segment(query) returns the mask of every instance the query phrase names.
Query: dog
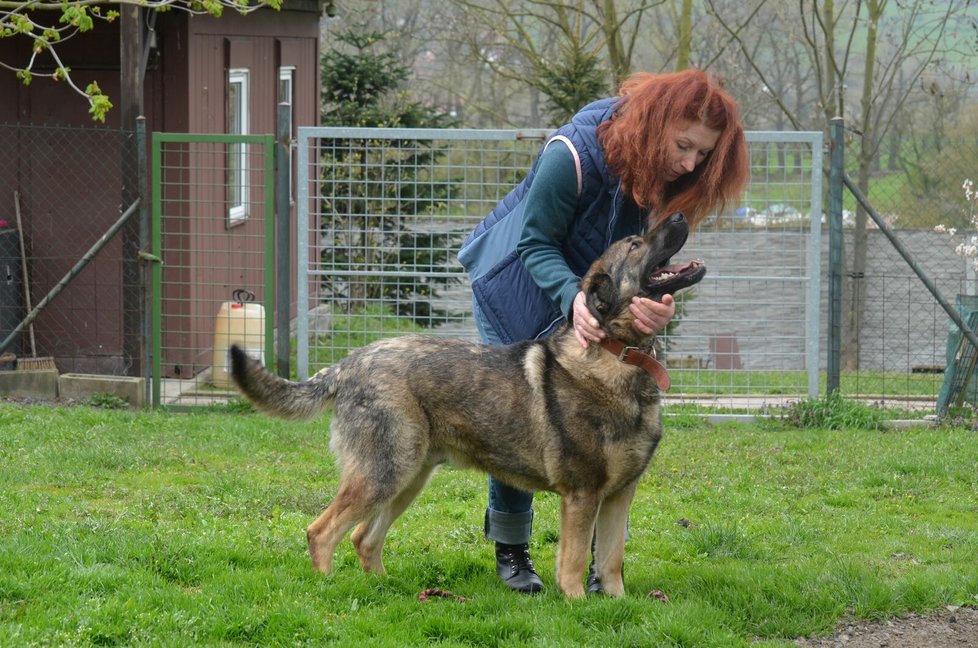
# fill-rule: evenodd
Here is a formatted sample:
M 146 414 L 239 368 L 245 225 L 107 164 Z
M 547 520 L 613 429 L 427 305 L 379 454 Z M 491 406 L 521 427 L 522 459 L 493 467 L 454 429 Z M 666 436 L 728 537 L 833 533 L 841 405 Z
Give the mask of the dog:
M 593 545 L 595 574 L 604 592 L 614 597 L 624 594 L 622 571 L 627 514 L 637 486 L 661 438 L 660 393 L 668 387 L 668 373 L 650 352 L 654 340 L 636 330 L 628 305 L 634 295 L 657 298 L 700 282 L 707 269 L 702 261 L 665 265 L 687 240 L 688 226 L 683 214 L 674 214 L 643 236 L 630 236 L 614 243 L 592 265 L 581 284 L 590 311 L 608 334 L 605 342 L 582 348 L 568 322 L 547 339 L 495 347 L 456 339 L 416 335 L 381 340 L 351 353 L 346 359 L 297 384 L 275 376 L 237 346 L 232 346 L 232 377 L 241 391 L 261 412 L 288 419 L 309 420 L 333 405 L 330 446 L 342 471 L 338 491 L 331 505 L 306 530 L 313 568 L 330 574 L 335 548 L 349 530 L 363 570 L 384 574 L 382 551 L 389 527 L 417 496 L 438 464 L 447 463 L 481 470 L 520 489 L 553 491 L 562 497 L 556 581 L 567 598 L 583 597 L 588 554 Z

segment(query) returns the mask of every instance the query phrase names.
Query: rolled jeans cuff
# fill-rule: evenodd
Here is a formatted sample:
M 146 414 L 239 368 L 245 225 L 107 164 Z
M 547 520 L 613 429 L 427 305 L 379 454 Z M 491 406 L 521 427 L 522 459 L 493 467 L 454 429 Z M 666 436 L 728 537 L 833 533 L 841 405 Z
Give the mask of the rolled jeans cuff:
M 533 510 L 517 513 L 507 513 L 487 508 L 485 516 L 485 534 L 488 539 L 505 544 L 525 544 L 529 542 L 532 528 Z

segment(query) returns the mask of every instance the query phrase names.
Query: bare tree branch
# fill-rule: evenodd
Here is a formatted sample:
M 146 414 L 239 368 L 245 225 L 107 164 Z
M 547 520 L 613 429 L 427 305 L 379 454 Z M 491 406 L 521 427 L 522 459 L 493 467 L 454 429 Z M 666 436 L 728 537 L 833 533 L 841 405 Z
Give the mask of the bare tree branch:
M 91 83 L 83 90 L 72 80 L 70 68 L 63 64 L 56 50 L 59 45 L 79 34 L 93 29 L 96 21 L 113 22 L 120 13 L 111 7 L 134 6 L 160 11 L 174 9 L 193 14 L 208 14 L 219 17 L 226 8 L 245 14 L 266 6 L 279 10 L 283 0 L 64 0 L 60 2 L 0 0 L 0 38 L 19 37 L 29 39 L 31 55 L 26 65 L 21 66 L 0 61 L 0 67 L 14 73 L 28 86 L 36 75 L 67 82 L 70 88 L 89 102 L 89 111 L 96 120 L 103 121 L 112 104 L 95 83 Z M 38 57 L 45 52 L 55 61 L 54 72 L 41 74 L 37 72 Z
M 773 87 L 755 57 L 750 56 L 744 41 L 740 36 L 740 32 L 749 20 L 735 29 L 729 25 L 721 16 L 715 5 L 713 0 L 706 0 L 711 14 L 731 37 L 731 42 L 735 42 L 740 48 L 748 64 L 763 84 L 769 89 Z M 781 95 L 772 90 L 770 95 L 797 131 L 802 129 L 801 123 L 785 104 Z M 750 17 L 754 17 L 766 0 L 761 0 Z

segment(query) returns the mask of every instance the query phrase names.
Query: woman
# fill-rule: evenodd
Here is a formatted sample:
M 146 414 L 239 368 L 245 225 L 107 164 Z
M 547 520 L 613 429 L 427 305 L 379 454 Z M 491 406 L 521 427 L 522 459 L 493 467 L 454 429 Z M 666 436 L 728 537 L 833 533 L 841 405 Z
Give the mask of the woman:
M 624 81 L 617 96 L 588 104 L 547 141 L 526 177 L 465 240 L 458 257 L 472 278 L 474 315 L 483 343 L 506 344 L 549 336 L 565 319 L 572 322 L 576 337 L 584 348 L 605 336 L 588 310 L 578 284 L 592 262 L 615 240 L 644 231 L 674 212 L 683 212 L 692 227 L 737 198 L 749 180 L 748 154 L 737 106 L 718 80 L 697 69 L 667 74 L 638 73 Z M 508 587 L 523 593 L 537 593 L 543 588 L 527 549 L 532 525 L 532 495 L 490 478 L 485 535 L 496 543 L 497 572 Z M 663 330 L 676 313 L 672 295 L 665 295 L 659 302 L 637 297 L 631 305 L 636 328 L 646 335 Z

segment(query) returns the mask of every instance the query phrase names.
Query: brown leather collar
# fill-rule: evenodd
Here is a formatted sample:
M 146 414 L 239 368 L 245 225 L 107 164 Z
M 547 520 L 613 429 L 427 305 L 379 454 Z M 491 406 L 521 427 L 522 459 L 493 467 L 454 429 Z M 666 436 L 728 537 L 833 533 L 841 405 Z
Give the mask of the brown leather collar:
M 667 391 L 671 385 L 671 379 L 665 366 L 655 358 L 654 347 L 651 355 L 638 347 L 627 346 L 619 340 L 603 339 L 599 343 L 603 348 L 614 355 L 622 362 L 641 368 L 654 378 L 660 390 Z

